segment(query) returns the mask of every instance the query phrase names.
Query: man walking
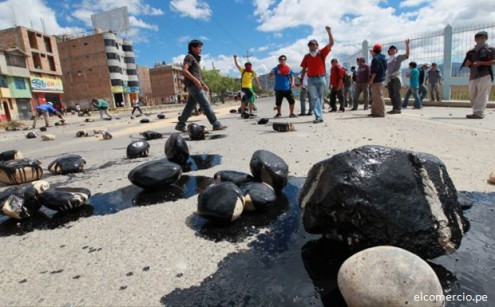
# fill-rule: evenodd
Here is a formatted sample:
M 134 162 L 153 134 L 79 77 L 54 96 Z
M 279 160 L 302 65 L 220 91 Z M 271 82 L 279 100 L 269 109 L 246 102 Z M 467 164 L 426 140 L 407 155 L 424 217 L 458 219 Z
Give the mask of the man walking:
M 287 59 L 285 55 L 281 55 L 278 59 L 280 63 L 270 72 L 270 76 L 275 76 L 275 83 L 276 107 L 277 113 L 275 116 L 275 118 L 281 117 L 281 105 L 284 98 L 286 98 L 289 104 L 290 113 L 289 117 L 294 118 L 298 116 L 294 112 L 295 99 L 294 99 L 292 91 L 292 87 L 294 87 L 294 78 L 293 73 L 289 66 L 286 63 Z
M 345 104 L 343 92 L 344 86 L 344 78 L 345 72 L 343 67 L 339 64 L 337 59 L 333 58 L 331 61 L 330 87 L 330 104 L 331 108 L 329 112 L 337 112 L 336 100 L 338 96 L 340 106 L 339 111 L 341 112 L 345 112 Z
M 493 72 L 492 67 L 495 63 L 495 48 L 489 46 L 486 42 L 488 38 L 488 33 L 485 31 L 481 31 L 475 34 L 475 38 L 476 46 L 467 53 L 463 66 L 470 67 L 469 93 L 470 97 L 470 104 L 473 109 L 473 113 L 465 116 L 469 119 L 483 119 L 488 100 L 490 93 L 493 80 Z
M 436 63 L 432 63 L 431 69 L 428 72 L 426 76 L 425 85 L 429 85 L 431 101 L 433 102 L 437 99 L 437 102 L 441 102 L 439 91 L 442 79 L 442 75 L 439 69 L 438 68 Z
M 393 45 L 389 47 L 388 53 L 389 57 L 387 63 L 387 86 L 390 99 L 393 107 L 391 111 L 387 112 L 389 114 L 401 114 L 401 107 L 402 103 L 400 95 L 401 83 L 400 76 L 401 72 L 400 69 L 402 61 L 403 61 L 409 58 L 410 50 L 410 41 L 408 38 L 405 42 L 406 48 L 405 54 L 400 55 L 396 54 L 398 53 L 397 47 Z
M 246 103 L 248 105 L 250 116 L 253 111 L 255 98 L 255 94 L 253 90 L 253 85 L 252 80 L 254 79 L 259 87 L 261 87 L 260 83 L 255 71 L 252 69 L 252 65 L 250 62 L 246 62 L 243 69 L 239 64 L 237 60 L 237 55 L 233 55 L 235 65 L 241 73 L 241 90 L 244 94 L 241 99 L 241 113 L 245 112 Z
M 354 90 L 353 106 L 352 110 L 358 110 L 359 98 L 361 91 L 363 94 L 364 110 L 368 109 L 369 102 L 368 95 L 369 91 L 370 69 L 369 65 L 367 65 L 364 57 L 360 57 L 356 59 L 358 67 L 356 74 L 355 91 Z
M 380 53 L 382 52 L 382 44 L 375 44 L 371 52 L 373 58 L 371 64 L 370 70 L 371 74 L 369 82 L 369 86 L 371 87 L 372 98 L 371 113 L 367 116 L 376 117 L 385 117 L 385 103 L 383 93 L 384 87 L 383 83 L 385 79 L 387 68 L 387 62 L 384 55 Z
M 108 101 L 107 101 L 103 99 L 98 99 L 94 98 L 96 99 L 92 99 L 92 105 L 99 110 L 101 120 L 105 118 L 103 116 L 104 114 L 109 117 L 105 119 L 111 120 L 113 118 L 108 112 L 109 105 Z
M 175 129 L 182 132 L 186 132 L 186 123 L 192 112 L 198 103 L 211 124 L 213 125 L 213 130 L 222 130 L 226 128 L 216 117 L 211 107 L 206 94 L 209 90 L 208 86 L 203 81 L 200 63 L 203 44 L 200 40 L 191 40 L 188 45 L 188 53 L 184 59 L 182 70 L 184 77 L 184 81 L 188 94 L 187 102 L 181 114 L 178 119 L 179 121 L 175 127 Z
M 308 42 L 309 53 L 305 55 L 301 63 L 302 70 L 301 74 L 303 80 L 306 73 L 308 76 L 308 90 L 313 106 L 313 112 L 315 115 L 315 119 L 313 123 L 323 123 L 323 110 L 322 105 L 324 100 L 324 96 L 326 85 L 326 80 L 325 57 L 329 54 L 334 43 L 333 35 L 329 26 L 325 28 L 328 35 L 329 42 L 325 47 L 318 51 L 318 42 L 313 39 Z

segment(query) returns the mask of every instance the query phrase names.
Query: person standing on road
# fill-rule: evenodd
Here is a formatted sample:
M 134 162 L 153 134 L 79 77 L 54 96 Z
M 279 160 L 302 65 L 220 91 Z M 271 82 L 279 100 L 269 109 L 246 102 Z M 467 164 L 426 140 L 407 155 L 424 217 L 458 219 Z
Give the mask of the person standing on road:
M 442 83 L 442 76 L 441 72 L 438 68 L 436 63 L 432 63 L 431 69 L 427 72 L 426 76 L 425 85 L 429 85 L 431 101 L 433 102 L 437 99 L 437 102 L 441 102 L 440 94 L 439 93 L 439 89 Z
M 240 66 L 237 59 L 237 55 L 233 55 L 235 65 L 241 73 L 241 90 L 244 94 L 241 99 L 241 113 L 244 113 L 246 105 L 247 103 L 249 110 L 249 114 L 252 115 L 253 110 L 254 106 L 254 102 L 256 97 L 253 88 L 253 78 L 261 89 L 260 83 L 255 71 L 252 69 L 252 65 L 249 61 L 245 63 L 244 68 Z
M 330 91 L 330 106 L 331 108 L 329 112 L 337 112 L 336 99 L 337 101 L 337 97 L 340 105 L 339 112 L 345 112 L 345 106 L 346 102 L 343 94 L 344 86 L 345 69 L 339 64 L 337 59 L 333 58 L 331 61 L 330 86 L 329 85 Z
M 211 124 L 213 125 L 213 130 L 222 130 L 226 128 L 216 117 L 210 105 L 210 103 L 206 94 L 209 90 L 208 86 L 203 81 L 200 63 L 203 44 L 201 41 L 193 39 L 188 45 L 188 53 L 184 58 L 182 70 L 184 77 L 184 83 L 187 89 L 188 97 L 186 104 L 182 112 L 178 119 L 179 121 L 175 127 L 175 130 L 186 132 L 186 123 L 192 112 L 198 103 Z
M 101 120 L 105 118 L 103 116 L 104 114 L 109 117 L 107 119 L 111 120 L 113 117 L 108 113 L 109 103 L 109 102 L 103 99 L 98 99 L 94 98 L 92 101 L 92 105 L 99 110 Z
M 300 81 L 301 85 L 300 94 L 300 102 L 301 112 L 298 116 L 312 116 L 313 105 L 309 95 L 309 91 L 307 90 L 308 82 L 308 78 L 306 74 L 302 80 L 301 78 L 301 74 L 300 76 Z M 309 105 L 309 110 L 306 114 L 306 98 L 307 98 Z
M 371 113 L 367 116 L 378 117 L 385 117 L 385 102 L 383 94 L 384 86 L 383 84 L 385 80 L 387 67 L 387 62 L 384 55 L 381 54 L 382 50 L 382 45 L 377 43 L 373 47 L 371 53 L 373 58 L 371 62 L 371 66 L 370 70 L 371 74 L 369 82 L 369 85 L 371 89 L 372 97 Z
M 303 80 L 306 74 L 308 75 L 308 89 L 313 106 L 313 112 L 315 115 L 315 119 L 313 123 L 323 123 L 323 106 L 326 84 L 326 76 L 325 61 L 326 57 L 330 52 L 334 42 L 334 41 L 330 26 L 326 26 L 326 31 L 328 35 L 329 42 L 325 47 L 318 51 L 318 42 L 313 39 L 308 42 L 309 53 L 305 55 L 301 63 L 302 70 L 301 75 Z
M 493 74 L 492 65 L 495 65 L 495 48 L 489 46 L 486 42 L 488 38 L 488 33 L 485 31 L 481 31 L 475 34 L 475 47 L 468 52 L 464 61 L 463 66 L 470 67 L 469 89 L 470 103 L 474 113 L 465 116 L 466 118 L 473 119 L 480 119 L 484 118 L 484 112 L 486 108 L 490 94 L 492 83 L 494 78 Z
M 135 98 L 132 102 L 132 106 L 133 108 L 131 114 L 131 118 L 136 110 L 138 110 L 140 113 L 141 116 L 143 113 L 141 109 L 140 108 L 141 104 L 142 105 L 141 101 L 137 98 Z
M 360 57 L 356 59 L 358 67 L 356 74 L 355 88 L 353 102 L 353 106 L 352 110 L 357 110 L 359 103 L 359 97 L 362 91 L 363 95 L 364 110 L 368 110 L 369 100 L 368 96 L 369 92 L 370 68 L 370 66 L 366 64 L 366 61 L 364 57 Z
M 274 118 L 277 118 L 281 116 L 281 105 L 284 98 L 288 99 L 290 113 L 289 117 L 293 118 L 298 116 L 294 112 L 295 100 L 293 96 L 292 89 L 294 86 L 294 77 L 293 72 L 290 68 L 286 63 L 287 59 L 285 55 L 281 55 L 278 59 L 279 63 L 270 73 L 270 76 L 275 76 L 275 87 L 274 87 L 276 98 L 276 105 L 277 113 Z
M 55 114 L 59 117 L 62 122 L 65 122 L 63 115 L 54 108 L 52 102 L 48 102 L 46 103 L 36 107 L 36 114 L 33 121 L 32 128 L 35 129 L 37 120 L 41 117 L 43 117 L 45 122 L 45 126 L 48 127 L 50 126 L 49 121 L 49 113 L 51 113 Z
M 393 107 L 392 110 L 388 111 L 387 114 L 401 114 L 401 109 L 402 103 L 400 94 L 401 86 L 400 72 L 401 63 L 405 60 L 409 58 L 410 50 L 410 41 L 408 38 L 405 42 L 406 48 L 405 54 L 397 55 L 398 51 L 396 46 L 393 45 L 389 47 L 388 53 L 389 57 L 387 61 L 387 86 L 390 99 Z

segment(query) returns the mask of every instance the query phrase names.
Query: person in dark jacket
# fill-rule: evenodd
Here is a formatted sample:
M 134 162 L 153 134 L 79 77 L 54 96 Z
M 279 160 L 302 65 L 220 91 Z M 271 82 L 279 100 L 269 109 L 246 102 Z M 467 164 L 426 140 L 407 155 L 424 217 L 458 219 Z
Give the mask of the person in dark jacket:
M 371 89 L 372 95 L 372 99 L 371 114 L 368 116 L 377 117 L 385 117 L 385 102 L 383 94 L 384 88 L 384 83 L 386 75 L 387 65 L 387 61 L 382 53 L 382 45 L 377 43 L 373 47 L 371 51 L 372 57 L 370 72 L 371 74 L 369 82 Z

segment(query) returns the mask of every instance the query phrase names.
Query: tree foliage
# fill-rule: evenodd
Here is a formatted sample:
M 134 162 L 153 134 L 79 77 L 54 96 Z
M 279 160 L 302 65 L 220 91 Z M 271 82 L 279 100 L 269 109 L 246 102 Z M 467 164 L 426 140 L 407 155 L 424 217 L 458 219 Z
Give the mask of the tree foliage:
M 218 70 L 208 70 L 203 68 L 202 72 L 203 74 L 203 79 L 210 89 L 210 99 L 214 101 L 213 97 L 218 97 L 223 102 L 227 93 L 231 92 L 235 92 L 239 91 L 241 86 L 239 82 L 234 79 L 230 77 L 221 75 Z

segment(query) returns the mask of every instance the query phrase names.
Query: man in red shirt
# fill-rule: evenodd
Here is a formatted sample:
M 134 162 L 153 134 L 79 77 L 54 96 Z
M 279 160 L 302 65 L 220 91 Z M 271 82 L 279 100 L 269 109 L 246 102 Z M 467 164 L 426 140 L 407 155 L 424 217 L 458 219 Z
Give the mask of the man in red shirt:
M 309 53 L 305 55 L 301 63 L 302 70 L 301 75 L 302 80 L 307 73 L 308 79 L 308 90 L 313 107 L 313 112 L 315 115 L 315 119 L 313 123 L 323 123 L 323 102 L 326 85 L 326 80 L 325 57 L 329 54 L 334 43 L 333 37 L 331 32 L 331 28 L 327 25 L 326 29 L 328 36 L 329 42 L 325 47 L 318 51 L 318 44 L 316 40 L 310 40 L 308 44 L 309 49 Z
M 345 107 L 343 94 L 344 80 L 344 76 L 345 72 L 343 67 L 339 64 L 337 59 L 331 59 L 331 63 L 330 86 L 329 85 L 330 92 L 330 102 L 331 110 L 328 112 L 337 112 L 336 101 L 337 96 L 339 101 L 340 107 L 339 112 L 345 112 Z

